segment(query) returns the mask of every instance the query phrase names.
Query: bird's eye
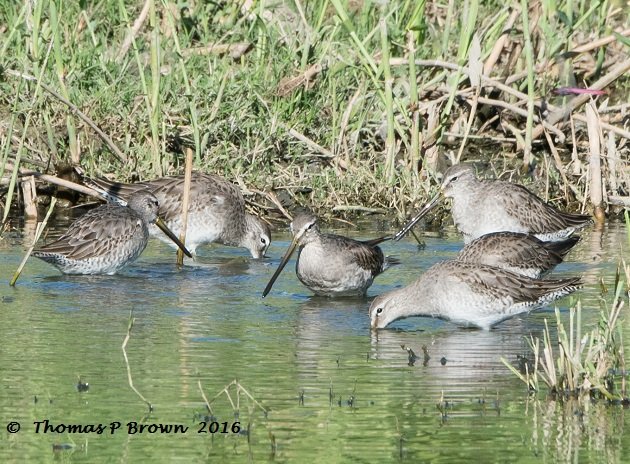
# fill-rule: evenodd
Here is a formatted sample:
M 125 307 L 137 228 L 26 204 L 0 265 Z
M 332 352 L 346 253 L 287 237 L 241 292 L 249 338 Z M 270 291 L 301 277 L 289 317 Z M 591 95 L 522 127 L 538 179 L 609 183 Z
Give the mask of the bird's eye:
M 377 308 L 376 313 L 378 315 L 382 313 L 383 312 L 383 308 L 382 307 L 378 307 L 380 308 Z
M 451 182 L 455 182 L 458 178 L 458 176 L 455 176 L 451 178 Z
M 267 243 L 267 241 L 265 237 L 261 237 L 261 239 L 260 240 L 263 245 L 266 245 Z

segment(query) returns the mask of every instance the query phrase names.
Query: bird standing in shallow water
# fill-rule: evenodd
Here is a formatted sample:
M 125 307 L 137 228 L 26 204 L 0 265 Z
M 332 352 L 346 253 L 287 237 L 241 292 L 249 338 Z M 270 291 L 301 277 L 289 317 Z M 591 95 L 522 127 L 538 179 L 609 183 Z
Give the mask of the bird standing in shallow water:
M 299 244 L 299 249 L 296 267 L 297 276 L 302 283 L 317 295 L 326 296 L 341 296 L 364 295 L 376 276 L 398 261 L 384 256 L 382 250 L 377 245 L 390 237 L 363 242 L 333 234 L 322 234 L 319 230 L 316 217 L 308 213 L 297 214 L 291 224 L 291 228 L 294 238 L 263 293 L 263 298 L 268 294 L 277 278 Z
M 191 253 L 195 254 L 197 247 L 203 244 L 216 242 L 224 245 L 248 248 L 253 258 L 263 258 L 271 242 L 271 233 L 268 225 L 258 218 L 246 212 L 244 199 L 238 187 L 218 176 L 193 172 L 191 182 L 186 242 Z M 134 192 L 142 190 L 150 191 L 158 198 L 160 205 L 159 215 L 178 236 L 181 230 L 181 215 L 184 190 L 184 175 L 130 184 L 114 182 L 104 179 L 94 179 L 84 178 L 85 183 L 105 194 L 126 199 Z M 167 240 L 156 228 L 150 228 L 151 235 L 165 241 Z
M 33 252 L 34 256 L 52 264 L 65 274 L 105 274 L 112 275 L 126 265 L 136 260 L 145 248 L 149 237 L 149 224 L 155 224 L 190 258 L 190 253 L 157 215 L 159 205 L 155 195 L 145 191 L 139 191 L 130 196 L 127 207 L 114 204 L 105 204 L 90 211 L 73 222 L 65 233 L 58 239 Z
M 452 212 L 454 223 L 463 235 L 465 244 L 488 233 L 507 231 L 534 235 L 542 241 L 554 241 L 563 240 L 592 222 L 591 217 L 586 215 L 564 213 L 551 206 L 521 185 L 499 180 L 478 180 L 471 164 L 457 164 L 448 169 L 444 175 L 440 192 L 447 198 L 452 198 Z M 440 196 L 439 192 L 414 218 L 397 233 L 394 239 L 399 240 L 423 217 L 438 203 Z
M 511 232 L 497 232 L 481 236 L 465 245 L 455 259 L 459 261 L 493 266 L 533 278 L 539 278 L 559 264 L 570 250 L 579 240 L 580 236 L 572 236 L 561 241 L 549 242 L 542 241 L 531 235 Z
M 372 328 L 383 328 L 397 320 L 413 316 L 429 316 L 452 321 L 458 324 L 488 329 L 502 321 L 545 305 L 554 300 L 570 293 L 581 287 L 580 278 L 573 278 L 549 280 L 537 280 L 491 266 L 455 261 L 443 261 L 432 266 L 418 279 L 404 288 L 394 290 L 376 297 L 371 304 L 369 311 Z

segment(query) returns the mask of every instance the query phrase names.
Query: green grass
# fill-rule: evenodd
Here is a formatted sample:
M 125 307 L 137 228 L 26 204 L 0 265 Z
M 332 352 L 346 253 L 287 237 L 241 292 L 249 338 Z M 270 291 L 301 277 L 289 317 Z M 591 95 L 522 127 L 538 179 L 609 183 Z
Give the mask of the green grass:
M 327 213 L 335 206 L 364 206 L 386 209 L 399 216 L 428 196 L 434 172 L 452 160 L 460 149 L 464 160 L 480 160 L 495 165 L 495 170 L 527 164 L 547 169 L 545 146 L 530 138 L 538 109 L 530 105 L 527 118 L 479 104 L 470 134 L 482 137 L 481 141 L 452 137 L 458 120 L 468 121 L 472 95 L 466 72 L 408 63 L 407 56 L 468 66 L 473 35 L 479 38 L 483 62 L 504 32 L 510 40 L 489 74 L 498 79 L 521 73 L 510 86 L 538 100 L 552 88 L 566 84 L 556 68 L 572 66 L 581 87 L 606 74 L 611 60 L 625 52 L 620 40 L 574 58 L 558 59 L 558 54 L 629 26 L 628 18 L 603 1 L 595 8 L 585 0 L 542 2 L 540 9 L 531 7 L 509 31 L 503 31 L 511 10 L 504 3 L 469 0 L 433 3 L 404 0 L 384 2 L 365 0 L 254 1 L 247 12 L 240 8 L 245 3 L 232 1 L 180 3 L 153 0 L 145 21 L 124 54 L 120 48 L 144 3 L 43 0 L 36 2 L 5 2 L 0 11 L 1 67 L 36 76 L 85 113 L 110 136 L 129 159 L 122 164 L 97 135 L 57 100 L 38 90 L 38 85 L 5 73 L 0 83 L 0 123 L 12 137 L 1 138 L 2 174 L 7 175 L 8 162 L 39 169 L 46 164 L 53 173 L 68 164 L 81 164 L 89 173 L 129 180 L 182 172 L 185 147 L 195 150 L 195 169 L 214 172 L 261 191 L 285 189 L 295 202 Z M 193 53 L 194 49 L 249 43 L 250 51 L 235 57 L 227 53 Z M 613 83 L 610 106 L 622 100 L 629 87 L 628 73 Z M 565 165 L 571 161 L 571 130 L 565 123 L 566 142 L 558 147 Z M 566 204 L 575 196 L 561 194 L 562 184 L 554 181 L 550 197 Z M 578 157 L 586 161 L 585 132 L 577 127 Z M 288 133 L 291 128 L 324 149 L 324 154 Z M 572 176 L 576 192 L 586 192 L 586 176 Z M 311 70 L 318 65 L 322 69 L 300 85 L 290 85 Z M 496 137 L 511 137 L 510 130 L 521 132 L 516 142 L 496 143 Z M 494 97 L 515 105 L 519 100 L 504 94 Z M 582 67 L 583 57 L 592 57 L 596 67 Z M 14 203 L 13 188 L 5 197 L 5 206 Z M 492 88 L 484 88 L 480 96 L 489 96 Z M 25 152 L 17 145 L 23 134 Z M 523 56 L 513 53 L 525 44 Z M 523 26 L 529 31 L 523 44 Z
M 603 399 L 613 403 L 628 403 L 629 397 L 626 384 L 628 375 L 622 338 L 623 310 L 628 300 L 627 285 L 622 278 L 620 266 L 615 277 L 614 298 L 609 306 L 602 297 L 599 323 L 589 332 L 582 324 L 580 301 L 571 310 L 567 329 L 556 307 L 556 325 L 551 329 L 546 321 L 542 340 L 533 337 L 529 340 L 531 349 L 531 363 L 524 362 L 521 371 L 504 359 L 501 360 L 512 372 L 526 384 L 530 392 L 538 393 L 544 385 L 551 396 L 565 401 L 571 398 L 586 399 Z M 628 270 L 624 262 L 625 279 L 630 277 Z M 602 282 L 602 293 L 608 293 Z M 557 339 L 557 344 L 551 341 Z

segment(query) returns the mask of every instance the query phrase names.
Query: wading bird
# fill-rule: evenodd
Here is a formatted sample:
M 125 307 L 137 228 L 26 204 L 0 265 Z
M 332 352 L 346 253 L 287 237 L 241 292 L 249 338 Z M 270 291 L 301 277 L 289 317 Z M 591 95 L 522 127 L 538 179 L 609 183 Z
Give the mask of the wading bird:
M 192 254 L 196 254 L 197 246 L 214 242 L 229 246 L 248 248 L 253 258 L 263 258 L 271 242 L 271 233 L 267 224 L 257 217 L 246 212 L 244 199 L 238 187 L 218 176 L 196 172 L 192 174 L 186 235 L 186 243 Z M 104 179 L 96 179 L 84 178 L 85 183 L 106 196 L 110 195 L 126 199 L 133 193 L 143 190 L 153 193 L 160 202 L 159 214 L 174 233 L 179 235 L 181 230 L 181 218 L 184 189 L 184 175 L 160 178 L 154 180 L 129 184 L 115 182 Z M 152 226 L 150 234 L 170 244 L 164 235 Z
M 446 198 L 452 198 L 452 214 L 455 225 L 463 235 L 465 244 L 488 233 L 507 231 L 534 235 L 542 241 L 554 241 L 563 240 L 592 222 L 590 216 L 561 212 L 538 197 L 523 186 L 500 180 L 478 180 L 471 164 L 457 164 L 448 169 L 444 175 L 440 190 L 415 217 L 394 236 L 394 240 L 399 240 L 423 217 L 439 202 L 441 193 Z
M 579 241 L 580 236 L 572 236 L 560 241 L 550 242 L 544 242 L 531 235 L 512 232 L 498 232 L 484 235 L 466 244 L 455 259 L 459 261 L 493 266 L 504 269 L 533 278 L 540 278 L 560 263 L 573 246 Z
M 320 233 L 316 217 L 309 213 L 297 214 L 291 224 L 293 239 L 289 247 L 263 293 L 263 298 L 268 294 L 277 278 L 299 244 L 299 249 L 296 267 L 296 274 L 302 283 L 317 295 L 332 296 L 364 295 L 376 276 L 385 271 L 391 264 L 397 264 L 396 260 L 384 256 L 382 250 L 377 245 L 391 237 L 386 237 L 368 241 L 359 241 L 338 235 Z
M 448 320 L 461 325 L 487 329 L 511 317 L 534 310 L 574 291 L 581 287 L 581 281 L 578 277 L 562 279 L 546 280 L 533 279 L 498 268 L 486 265 L 469 263 L 454 260 L 441 262 L 432 266 L 418 279 L 405 287 L 388 292 L 375 298 L 370 306 L 369 313 L 372 328 L 380 329 L 399 319 L 415 316 L 428 316 Z
M 90 211 L 73 222 L 65 233 L 58 239 L 34 251 L 33 255 L 55 266 L 64 274 L 113 274 L 128 264 L 136 260 L 145 248 L 149 237 L 149 224 L 156 224 L 188 257 L 192 255 L 157 215 L 159 206 L 157 198 L 148 191 L 140 191 L 130 195 L 127 206 L 115 204 L 105 204 Z

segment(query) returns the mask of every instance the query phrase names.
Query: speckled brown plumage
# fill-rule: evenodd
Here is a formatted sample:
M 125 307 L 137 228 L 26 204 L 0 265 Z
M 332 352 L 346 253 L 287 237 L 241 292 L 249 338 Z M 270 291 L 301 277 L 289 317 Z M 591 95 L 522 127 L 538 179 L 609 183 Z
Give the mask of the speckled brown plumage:
M 591 217 L 587 215 L 573 214 L 562 212 L 542 200 L 523 186 L 500 180 L 478 180 L 471 164 L 458 164 L 448 169 L 444 175 L 440 192 L 447 198 L 452 198 L 452 214 L 455 225 L 463 235 L 466 243 L 487 234 L 505 231 L 530 234 L 544 241 L 552 241 L 563 240 L 592 222 Z M 437 196 L 397 234 L 395 239 L 401 238 L 408 230 L 437 204 Z
M 429 268 L 420 278 L 403 288 L 394 290 L 379 296 L 372 303 L 369 311 L 372 328 L 383 328 L 396 320 L 413 316 L 429 316 L 449 320 L 462 325 L 488 329 L 504 320 L 547 304 L 580 288 L 581 280 L 577 277 L 564 279 L 544 280 L 535 279 L 517 274 L 495 267 L 453 260 L 438 263 Z
M 191 252 L 195 253 L 197 247 L 203 244 L 215 242 L 226 245 L 247 248 L 255 259 L 263 257 L 269 246 L 271 239 L 271 233 L 268 225 L 258 218 L 246 212 L 244 199 L 238 187 L 218 176 L 198 172 L 194 172 L 191 181 L 186 243 Z M 184 175 L 128 184 L 120 183 L 102 179 L 85 179 L 85 182 L 101 192 L 125 199 L 132 193 L 142 190 L 149 190 L 160 200 L 160 215 L 171 229 L 179 235 L 181 228 L 181 216 L 184 181 Z M 163 235 L 151 227 L 151 234 L 163 240 Z
M 559 264 L 570 250 L 579 240 L 579 236 L 573 236 L 561 241 L 551 242 L 545 242 L 531 235 L 511 232 L 498 232 L 484 235 L 470 242 L 461 250 L 456 259 L 460 261 L 494 266 L 509 270 L 513 272 L 535 278 L 539 278 Z
M 64 273 L 69 274 L 113 274 L 139 257 L 146 246 L 149 236 L 148 226 L 159 221 L 157 214 L 159 205 L 155 196 L 149 192 L 141 191 L 130 195 L 128 206 L 105 204 L 90 211 L 73 222 L 65 233 L 58 239 L 34 251 L 32 255 L 54 265 Z
M 269 292 L 275 280 L 290 257 L 294 249 L 299 246 L 296 268 L 298 279 L 308 288 L 316 294 L 325 296 L 364 295 L 376 276 L 384 271 L 397 261 L 384 256 L 378 244 L 388 238 L 380 238 L 364 242 L 334 234 L 320 233 L 316 217 L 309 213 L 302 213 L 295 216 L 290 226 L 295 237 L 275 273 L 263 293 L 263 297 Z

